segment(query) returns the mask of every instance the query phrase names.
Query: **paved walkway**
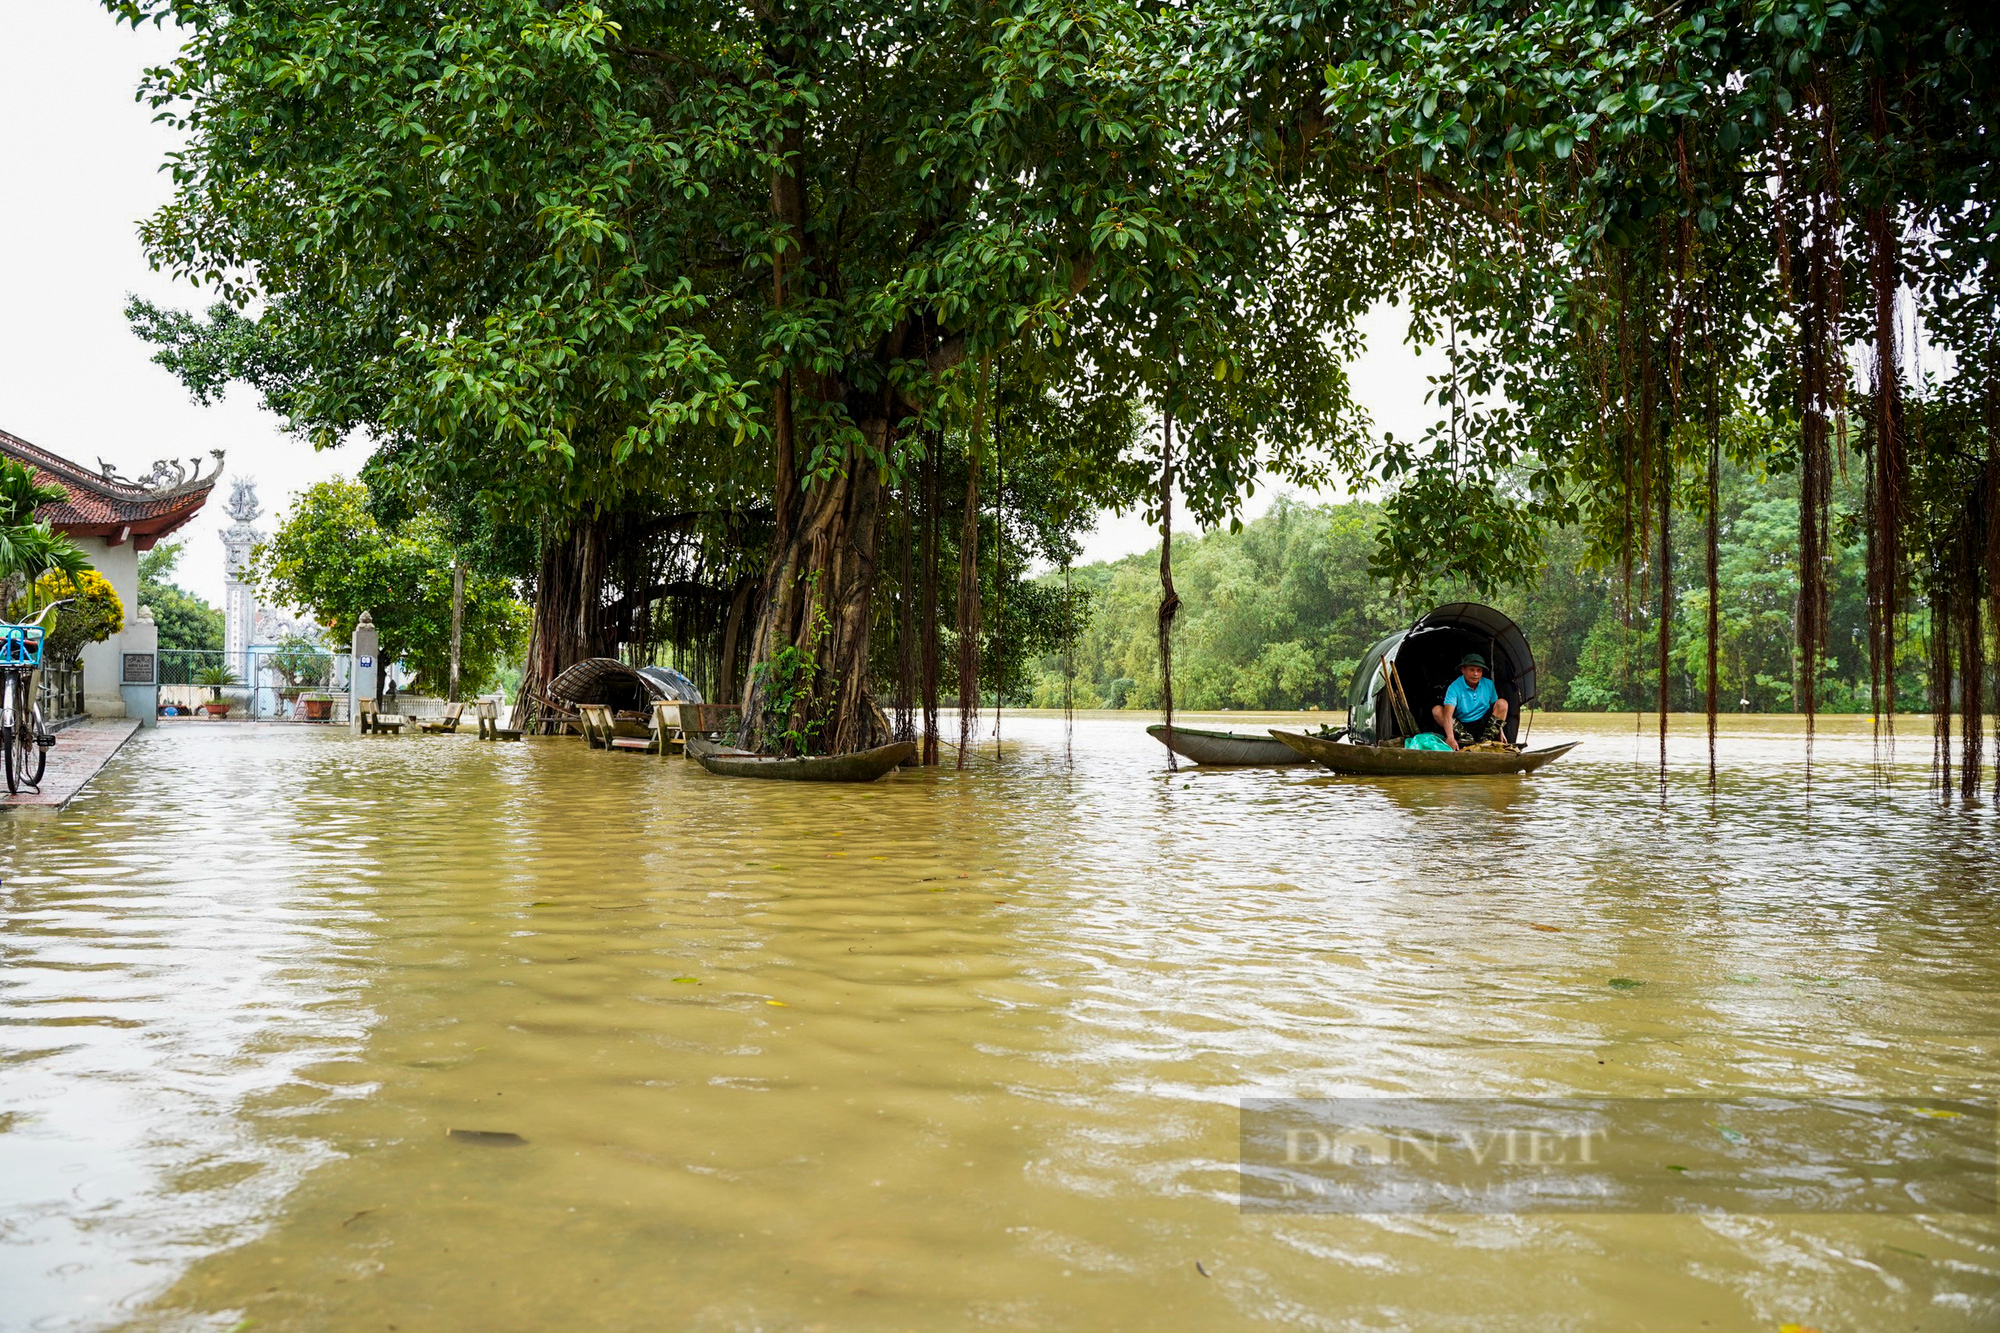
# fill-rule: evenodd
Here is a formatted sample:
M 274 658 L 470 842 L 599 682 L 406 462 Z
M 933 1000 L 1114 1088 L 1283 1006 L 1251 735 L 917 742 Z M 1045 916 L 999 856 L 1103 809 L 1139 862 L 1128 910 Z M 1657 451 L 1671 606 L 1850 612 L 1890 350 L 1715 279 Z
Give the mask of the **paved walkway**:
M 91 719 L 66 728 L 56 734 L 56 742 L 49 752 L 46 770 L 38 793 L 29 790 L 9 797 L 0 789 L 0 807 L 60 809 L 78 794 L 140 726 L 138 719 Z

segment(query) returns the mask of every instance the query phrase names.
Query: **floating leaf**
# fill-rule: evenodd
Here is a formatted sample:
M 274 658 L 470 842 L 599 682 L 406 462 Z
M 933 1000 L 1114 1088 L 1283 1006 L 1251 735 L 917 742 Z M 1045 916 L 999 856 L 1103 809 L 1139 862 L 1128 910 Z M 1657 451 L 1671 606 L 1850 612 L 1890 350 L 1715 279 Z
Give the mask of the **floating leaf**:
M 765 1004 L 775 1007 L 789 1007 L 787 1003 L 773 999 L 766 999 Z
M 1607 982 L 1611 988 L 1621 990 L 1629 990 L 1638 988 L 1646 984 L 1644 981 L 1620 977 L 1614 977 Z
M 684 984 L 699 984 L 697 978 L 690 976 L 674 977 L 673 982 Z
M 1535 923 L 1529 923 L 1531 929 L 1544 932 L 1561 933 L 1561 928 L 1550 925 Z
M 1674 1164 L 1667 1164 L 1665 1169 L 1671 1172 L 1680 1173 L 1688 1172 L 1688 1168 L 1682 1165 Z
M 1918 1107 L 1914 1109 L 1915 1114 L 1929 1118 L 1945 1120 L 1957 1120 L 1963 1118 L 1963 1113 L 1941 1108 Z
M 1729 1127 L 1715 1122 L 1711 1122 L 1717 1129 L 1720 1135 L 1727 1141 L 1731 1143 L 1740 1143 L 1745 1141 L 1745 1135 Z

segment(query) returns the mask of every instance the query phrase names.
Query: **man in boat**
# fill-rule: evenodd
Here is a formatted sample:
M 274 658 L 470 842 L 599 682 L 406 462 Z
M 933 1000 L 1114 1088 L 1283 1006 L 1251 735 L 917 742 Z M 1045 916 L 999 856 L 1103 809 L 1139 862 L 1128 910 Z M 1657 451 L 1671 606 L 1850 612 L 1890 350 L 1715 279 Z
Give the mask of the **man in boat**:
M 1508 710 L 1507 700 L 1499 698 L 1491 680 L 1486 678 L 1487 664 L 1482 654 L 1468 653 L 1460 661 L 1460 678 L 1449 686 L 1442 704 L 1434 706 L 1432 711 L 1448 745 L 1454 750 L 1461 749 L 1461 739 L 1472 742 L 1503 736 Z

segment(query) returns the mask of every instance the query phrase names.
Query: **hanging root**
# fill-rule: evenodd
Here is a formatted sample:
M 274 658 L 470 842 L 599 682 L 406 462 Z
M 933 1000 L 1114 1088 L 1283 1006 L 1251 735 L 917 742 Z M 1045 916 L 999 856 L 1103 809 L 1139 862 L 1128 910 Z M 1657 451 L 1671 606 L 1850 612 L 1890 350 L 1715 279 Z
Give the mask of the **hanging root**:
M 1900 278 L 1896 243 L 1885 207 L 1869 209 L 1864 227 L 1874 304 L 1873 397 L 1868 426 L 1870 457 L 1867 491 L 1866 601 L 1871 699 L 1877 748 L 1887 743 L 1892 754 L 1896 696 L 1895 660 L 1903 565 L 1902 538 L 1906 522 L 1905 498 L 1909 470 L 1904 442 L 1895 322 L 1896 291 Z M 1879 84 L 1875 101 L 1879 126 L 1881 113 Z
M 1074 709 L 1074 654 L 1075 632 L 1072 579 L 1070 562 L 1066 555 L 1063 566 L 1064 606 L 1063 683 L 1062 693 L 1064 717 L 1065 757 L 1066 765 L 1073 767 Z
M 925 766 L 936 766 L 939 761 L 939 694 L 940 654 L 938 616 L 940 554 L 940 527 L 939 454 L 942 441 L 941 432 L 930 432 L 923 466 L 922 547 L 920 555 L 919 664 L 923 727 L 920 761 Z
M 979 708 L 981 610 L 978 559 L 979 529 L 979 456 L 978 439 L 983 427 L 976 428 L 968 462 L 968 473 L 961 534 L 958 592 L 958 662 L 959 732 L 957 767 L 963 768 L 971 749 Z
M 1163 722 L 1166 732 L 1169 771 L 1178 770 L 1173 744 L 1173 693 L 1171 647 L 1172 627 L 1180 602 L 1174 587 L 1171 568 L 1173 459 L 1173 417 L 1170 409 L 1164 416 L 1162 466 L 1160 486 L 1161 536 L 1160 572 L 1162 595 L 1158 613 L 1158 640 L 1161 673 Z

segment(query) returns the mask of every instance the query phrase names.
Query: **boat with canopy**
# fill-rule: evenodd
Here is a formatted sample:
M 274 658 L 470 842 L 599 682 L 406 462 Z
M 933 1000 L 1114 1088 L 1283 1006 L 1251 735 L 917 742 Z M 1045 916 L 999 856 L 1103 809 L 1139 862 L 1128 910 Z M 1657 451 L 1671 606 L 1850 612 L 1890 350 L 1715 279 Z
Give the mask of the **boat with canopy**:
M 1526 635 L 1508 616 L 1484 604 L 1461 602 L 1439 606 L 1375 645 L 1359 662 L 1349 690 L 1348 726 L 1332 735 L 1315 735 L 1273 728 L 1270 734 L 1302 756 L 1339 772 L 1360 775 L 1471 775 L 1533 771 L 1568 752 L 1573 744 L 1528 751 L 1517 748 L 1523 710 L 1537 702 L 1537 667 Z M 1406 747 L 1411 736 L 1439 731 L 1431 713 L 1459 672 L 1459 663 L 1468 652 L 1483 656 L 1498 697 L 1508 703 L 1504 746 L 1456 751 Z
M 557 675 L 548 687 L 546 705 L 555 721 L 579 726 L 582 706 L 595 704 L 609 709 L 614 720 L 614 734 L 622 738 L 651 737 L 648 721 L 654 701 L 701 704 L 704 696 L 694 682 L 674 668 L 654 665 L 632 666 L 611 658 L 598 657 L 581 660 Z

